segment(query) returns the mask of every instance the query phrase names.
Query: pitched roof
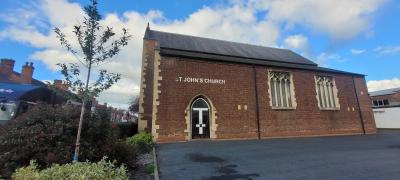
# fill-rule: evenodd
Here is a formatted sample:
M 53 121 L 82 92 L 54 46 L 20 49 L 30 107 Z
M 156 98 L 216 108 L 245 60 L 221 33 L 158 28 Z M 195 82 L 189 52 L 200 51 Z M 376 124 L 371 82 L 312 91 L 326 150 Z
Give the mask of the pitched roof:
M 392 89 L 387 89 L 383 90 L 375 91 L 369 93 L 371 97 L 372 96 L 376 96 L 387 95 L 398 93 L 400 93 L 400 88 L 390 88 Z
M 326 72 L 339 73 L 357 75 L 363 75 L 359 74 L 342 71 L 319 67 L 316 63 L 290 50 L 286 49 L 274 48 L 240 43 L 214 39 L 193 36 L 171 33 L 152 30 L 148 27 L 145 33 L 144 39 L 149 39 L 158 41 L 158 47 L 162 55 L 176 56 L 196 58 L 208 60 L 229 62 L 262 65 L 282 67 L 301 69 Z
M 9 80 L 9 75 L 2 73 L 0 73 L 0 82 L 5 83 L 16 83 L 10 79 Z M 32 82 L 29 84 L 40 86 L 46 86 L 46 84 L 41 81 L 37 80 L 33 78 L 32 77 Z M 13 71 L 14 75 L 18 76 L 22 75 L 20 73 Z
M 4 98 L 8 100 L 17 100 L 23 96 L 25 94 L 31 91 L 42 88 L 46 88 L 43 86 L 30 84 L 26 84 L 8 83 L 0 82 L 0 99 L 2 99 Z

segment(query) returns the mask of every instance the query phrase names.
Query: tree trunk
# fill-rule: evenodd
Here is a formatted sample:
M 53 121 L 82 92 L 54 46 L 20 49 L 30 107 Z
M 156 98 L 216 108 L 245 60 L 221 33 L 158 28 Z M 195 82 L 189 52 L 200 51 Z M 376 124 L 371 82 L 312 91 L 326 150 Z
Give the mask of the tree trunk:
M 79 124 L 76 141 L 74 157 L 73 161 L 76 162 L 78 161 L 80 144 L 80 139 L 82 124 L 85 108 L 86 101 L 88 97 L 88 88 L 91 70 L 93 57 L 93 46 L 94 36 L 95 26 L 95 22 L 92 18 L 91 20 L 91 24 L 90 45 L 90 53 L 91 54 L 87 55 L 88 68 L 88 72 L 86 81 L 85 90 L 83 96 L 82 106 L 81 111 L 80 117 Z
M 85 90 L 82 102 L 81 112 L 80 117 L 78 129 L 76 141 L 75 150 L 73 161 L 76 162 L 78 161 L 80 144 L 80 138 L 82 126 L 83 119 L 86 103 L 87 93 L 88 89 L 88 85 L 90 76 L 91 68 L 91 62 L 88 67 L 88 72 L 87 77 Z
M 83 100 L 82 103 L 80 118 L 79 123 L 77 135 L 76 140 L 75 151 L 73 159 L 74 162 L 77 162 L 78 160 L 79 153 L 80 141 L 81 131 L 83 119 L 86 103 L 85 102 L 87 101 Z

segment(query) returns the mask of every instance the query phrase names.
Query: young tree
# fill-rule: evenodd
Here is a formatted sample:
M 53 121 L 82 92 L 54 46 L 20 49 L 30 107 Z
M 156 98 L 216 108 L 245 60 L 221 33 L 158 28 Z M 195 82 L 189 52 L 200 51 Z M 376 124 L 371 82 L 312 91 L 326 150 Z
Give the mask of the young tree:
M 106 28 L 100 25 L 101 16 L 98 11 L 97 6 L 97 0 L 91 0 L 90 4 L 84 7 L 85 16 L 82 24 L 75 25 L 73 32 L 77 39 L 81 51 L 76 51 L 66 38 L 66 36 L 59 28 L 55 28 L 54 30 L 61 44 L 80 61 L 81 65 L 77 63 L 72 63 L 66 64 L 62 63 L 56 64 L 61 68 L 61 72 L 69 85 L 72 91 L 77 93 L 82 100 L 82 104 L 74 154 L 74 161 L 78 161 L 82 123 L 87 102 L 98 96 L 103 91 L 109 88 L 120 79 L 121 75 L 116 73 L 111 73 L 104 69 L 100 69 L 95 75 L 96 81 L 90 81 L 92 71 L 94 66 L 100 66 L 115 55 L 119 53 L 121 47 L 127 45 L 128 41 L 131 37 L 125 28 L 122 29 L 122 35 L 116 40 L 111 39 L 115 34 L 112 28 L 107 26 Z M 82 81 L 81 79 L 81 73 L 82 71 L 87 73 Z

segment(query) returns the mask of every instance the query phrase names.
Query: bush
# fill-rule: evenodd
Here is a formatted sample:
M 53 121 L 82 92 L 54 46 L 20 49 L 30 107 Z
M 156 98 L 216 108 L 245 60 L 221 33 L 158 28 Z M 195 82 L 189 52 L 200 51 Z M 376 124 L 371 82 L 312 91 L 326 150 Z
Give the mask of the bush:
M 151 151 L 154 145 L 153 138 L 152 140 L 152 135 L 148 133 L 142 132 L 139 133 L 133 136 L 126 139 L 127 144 L 129 144 L 134 145 L 138 147 L 141 153 L 147 153 Z
M 17 169 L 12 178 L 16 180 L 28 180 L 51 179 L 107 179 L 112 180 L 116 179 L 120 180 L 124 179 L 128 179 L 125 166 L 116 167 L 114 163 L 107 161 L 103 158 L 102 160 L 96 163 L 84 162 L 79 162 L 62 165 L 55 164 L 49 168 L 43 170 L 39 170 L 37 165 L 35 161 L 31 161 L 29 166 Z
M 73 151 L 74 137 L 76 133 L 76 119 L 79 119 L 79 110 L 72 108 L 57 108 L 49 105 L 39 104 L 32 109 L 32 110 L 9 123 L 7 128 L 7 133 L 0 137 L 0 174 L 8 178 L 14 170 L 19 167 L 25 166 L 29 164 L 30 159 L 36 159 L 40 167 L 45 166 L 54 162 L 61 163 L 66 163 L 70 161 L 72 156 Z
M 152 162 L 151 164 L 147 164 L 145 168 L 147 174 L 154 174 L 155 168 L 155 166 Z
M 105 150 L 107 151 L 107 155 L 111 160 L 115 160 L 118 165 L 122 165 L 122 164 L 126 165 L 129 169 L 134 169 L 136 166 L 136 161 L 138 156 L 140 152 L 137 146 L 125 143 L 126 142 L 118 142 L 113 144 L 112 144 L 109 150 Z
M 26 113 L 18 117 L 9 124 L 7 131 L 4 135 L 0 136 L 0 174 L 6 178 L 11 176 L 15 169 L 20 167 L 27 166 L 31 159 L 36 160 L 38 167 L 43 168 L 50 167 L 51 163 L 64 164 L 72 161 L 75 145 L 75 141 L 80 112 L 80 108 L 55 106 L 43 104 L 39 104 Z M 132 161 L 136 160 L 137 151 L 137 147 L 131 146 L 124 150 L 121 144 L 116 144 L 117 140 L 112 131 L 110 119 L 110 113 L 106 110 L 99 110 L 94 113 L 89 112 L 85 114 L 82 128 L 80 154 L 79 159 L 84 161 L 87 160 L 94 162 L 101 160 L 103 156 L 110 156 L 112 160 L 116 159 L 120 163 L 126 163 L 129 168 L 134 166 Z
M 138 129 L 137 123 L 129 122 L 120 122 L 112 125 L 113 129 L 113 132 L 118 139 L 124 139 L 128 137 L 130 137 L 136 134 Z

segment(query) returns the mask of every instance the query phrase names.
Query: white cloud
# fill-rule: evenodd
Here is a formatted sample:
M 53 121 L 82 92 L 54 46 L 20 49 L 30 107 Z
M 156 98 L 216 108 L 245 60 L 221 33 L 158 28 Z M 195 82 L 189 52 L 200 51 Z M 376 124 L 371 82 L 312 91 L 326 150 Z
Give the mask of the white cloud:
M 30 57 L 32 59 L 41 61 L 48 66 L 48 68 L 54 71 L 57 71 L 58 69 L 57 62 L 69 63 L 73 63 L 76 62 L 76 58 L 70 53 L 64 50 L 52 49 L 48 49 L 41 51 L 37 51 L 33 53 Z
M 49 20 L 49 22 L 52 26 L 61 27 L 67 26 L 74 25 L 80 22 L 82 22 L 84 13 L 82 8 L 78 3 L 74 3 L 64 0 L 40 0 L 40 9 L 46 16 Z
M 303 52 L 304 54 L 308 54 L 309 52 L 308 38 L 303 35 L 299 34 L 297 35 L 287 36 L 289 37 L 285 38 L 283 42 L 285 47 L 286 47 L 299 50 Z
M 369 92 L 380 90 L 388 89 L 393 88 L 399 88 L 400 86 L 400 79 L 398 78 L 392 78 L 394 79 L 378 80 L 372 80 L 367 82 L 367 85 Z
M 308 0 L 302 0 L 298 1 L 288 0 L 275 0 L 265 1 L 251 0 L 250 3 L 255 7 L 267 11 L 269 20 L 283 23 L 287 27 L 301 26 L 320 32 L 325 33 L 332 37 L 335 40 L 347 40 L 357 36 L 360 32 L 369 33 L 370 24 L 369 23 L 372 16 L 380 6 L 382 6 L 386 0 Z
M 378 46 L 380 47 L 376 47 L 374 50 L 374 52 L 376 52 L 380 54 L 393 54 L 400 53 L 400 46 Z
M 354 55 L 357 55 L 362 54 L 366 52 L 366 50 L 362 49 L 351 49 L 351 53 Z
M 339 63 L 347 61 L 347 59 L 337 54 L 322 53 L 318 55 L 316 59 L 316 63 L 320 66 L 321 66 L 327 67 L 328 66 L 328 62 L 334 61 L 335 62 L 339 62 Z

